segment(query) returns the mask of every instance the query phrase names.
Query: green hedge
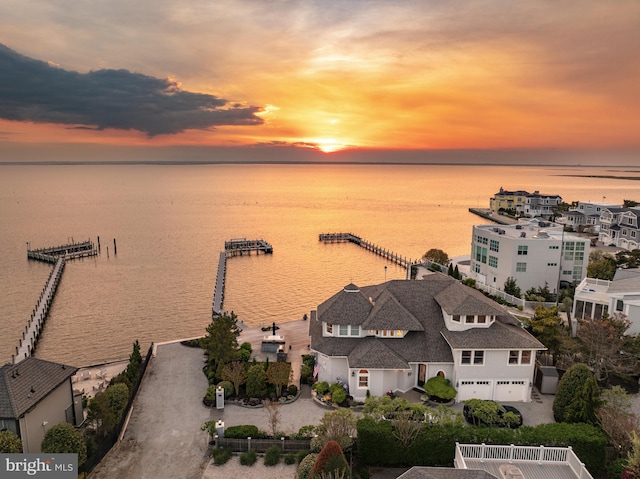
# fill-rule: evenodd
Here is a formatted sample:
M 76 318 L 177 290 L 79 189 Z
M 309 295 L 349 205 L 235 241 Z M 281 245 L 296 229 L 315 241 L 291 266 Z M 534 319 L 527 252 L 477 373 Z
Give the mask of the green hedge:
M 360 420 L 357 425 L 358 435 L 357 443 L 360 459 L 365 465 L 394 467 L 418 465 L 452 467 L 454 459 L 456 442 L 463 444 L 538 445 L 565 447 L 571 446 L 576 454 L 593 475 L 604 469 L 606 438 L 598 428 L 587 424 L 554 423 L 516 429 L 478 427 L 451 424 L 443 425 L 424 425 L 424 430 L 409 447 L 403 448 L 400 441 L 393 437 L 391 421 L 377 421 L 369 417 Z
M 266 434 L 258 429 L 255 425 L 240 425 L 238 426 L 231 426 L 225 429 L 224 434 L 224 438 L 235 439 L 245 439 L 249 437 L 256 439 L 266 438 Z

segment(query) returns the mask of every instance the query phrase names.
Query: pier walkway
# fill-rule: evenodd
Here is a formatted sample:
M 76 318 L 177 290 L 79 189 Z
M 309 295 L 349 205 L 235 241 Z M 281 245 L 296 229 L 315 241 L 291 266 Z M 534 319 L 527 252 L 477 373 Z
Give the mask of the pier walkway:
M 32 355 L 47 318 L 50 306 L 54 299 L 67 260 L 96 256 L 98 251 L 92 241 L 74 242 L 69 244 L 46 248 L 30 249 L 27 245 L 27 258 L 54 264 L 54 266 L 34 308 L 16 347 L 15 355 L 12 355 L 12 362 L 16 364 Z
M 225 250 L 220 252 L 212 305 L 212 319 L 223 313 L 223 306 L 227 258 L 246 254 L 250 255 L 253 250 L 257 253 L 272 254 L 273 250 L 272 245 L 262 239 L 254 240 L 248 240 L 244 238 L 225 240 Z
M 219 256 L 218 268 L 216 277 L 216 281 L 214 291 L 212 310 L 212 317 L 219 314 L 222 314 L 222 307 L 224 296 L 224 292 L 226 272 L 226 267 L 227 257 L 226 252 L 222 251 Z
M 53 301 L 66 261 L 64 256 L 59 256 L 56 261 L 53 269 L 50 274 L 45 286 L 41 292 L 35 308 L 33 310 L 27 325 L 22 333 L 22 337 L 19 340 L 19 344 L 16 348 L 16 353 L 13 359 L 13 363 L 16 364 L 32 355 L 34 349 L 49 311 L 49 307 Z
M 345 242 L 349 242 L 355 244 L 384 258 L 389 261 L 393 262 L 407 269 L 409 275 L 410 274 L 411 266 L 417 262 L 399 255 L 372 243 L 358 236 L 351 233 L 321 233 L 318 240 L 326 243 Z

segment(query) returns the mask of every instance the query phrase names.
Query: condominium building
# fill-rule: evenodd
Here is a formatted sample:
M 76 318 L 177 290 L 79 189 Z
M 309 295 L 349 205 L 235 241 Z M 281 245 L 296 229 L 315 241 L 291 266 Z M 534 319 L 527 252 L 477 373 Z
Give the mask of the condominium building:
M 480 283 L 503 291 L 505 281 L 511 277 L 515 279 L 522 292 L 532 288 L 548 286 L 550 291 L 555 292 L 563 282 L 578 283 L 586 276 L 590 244 L 589 240 L 563 232 L 563 226 L 534 219 L 527 220 L 521 219 L 518 224 L 497 226 L 488 224 L 474 225 L 471 250 L 471 277 Z

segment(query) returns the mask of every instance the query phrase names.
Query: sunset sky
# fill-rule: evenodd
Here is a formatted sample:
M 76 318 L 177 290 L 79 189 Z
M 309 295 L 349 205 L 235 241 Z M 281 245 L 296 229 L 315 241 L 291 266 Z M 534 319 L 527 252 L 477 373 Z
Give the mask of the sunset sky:
M 144 158 L 241 159 L 257 155 L 270 160 L 340 158 L 405 158 L 411 161 L 421 158 L 470 158 L 469 152 L 488 151 L 486 158 L 565 152 L 570 161 L 640 165 L 640 2 L 596 0 L 384 1 L 331 0 L 303 1 L 178 0 L 1 0 L 0 5 L 0 161 L 45 161 L 69 158 L 134 160 Z

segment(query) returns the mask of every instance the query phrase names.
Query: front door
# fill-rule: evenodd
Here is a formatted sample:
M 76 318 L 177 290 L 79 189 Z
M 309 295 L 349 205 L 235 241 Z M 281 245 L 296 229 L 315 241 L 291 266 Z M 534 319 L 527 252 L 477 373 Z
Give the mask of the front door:
M 419 364 L 418 377 L 418 387 L 423 387 L 426 381 L 426 365 L 424 364 Z

